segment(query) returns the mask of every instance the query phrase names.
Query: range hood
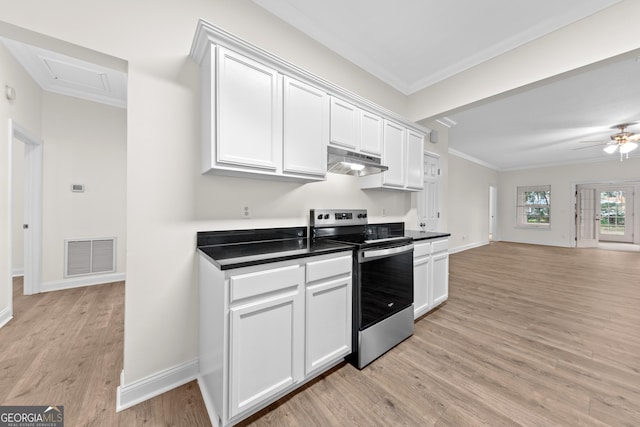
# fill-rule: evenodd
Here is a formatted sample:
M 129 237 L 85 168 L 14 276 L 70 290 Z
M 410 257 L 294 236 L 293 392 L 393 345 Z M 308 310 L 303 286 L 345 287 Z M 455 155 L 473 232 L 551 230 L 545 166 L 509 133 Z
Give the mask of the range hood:
M 380 173 L 388 170 L 388 167 L 381 164 L 380 158 L 343 149 L 330 146 L 328 148 L 328 163 L 327 170 L 328 172 L 352 175 L 357 176 L 362 176 Z

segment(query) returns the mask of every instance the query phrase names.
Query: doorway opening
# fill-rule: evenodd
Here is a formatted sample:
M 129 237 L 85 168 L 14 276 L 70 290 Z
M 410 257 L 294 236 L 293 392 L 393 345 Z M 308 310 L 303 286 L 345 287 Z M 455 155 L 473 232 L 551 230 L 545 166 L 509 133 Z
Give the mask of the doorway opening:
M 497 239 L 496 233 L 497 225 L 497 187 L 491 184 L 489 187 L 489 242 L 493 241 Z

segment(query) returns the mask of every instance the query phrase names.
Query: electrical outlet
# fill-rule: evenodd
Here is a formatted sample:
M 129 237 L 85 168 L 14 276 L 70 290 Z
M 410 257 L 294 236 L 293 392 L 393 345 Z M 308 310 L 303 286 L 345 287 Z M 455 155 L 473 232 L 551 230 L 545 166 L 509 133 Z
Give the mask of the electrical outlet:
M 241 215 L 243 219 L 249 219 L 251 216 L 251 212 L 249 206 L 243 206 L 242 209 Z

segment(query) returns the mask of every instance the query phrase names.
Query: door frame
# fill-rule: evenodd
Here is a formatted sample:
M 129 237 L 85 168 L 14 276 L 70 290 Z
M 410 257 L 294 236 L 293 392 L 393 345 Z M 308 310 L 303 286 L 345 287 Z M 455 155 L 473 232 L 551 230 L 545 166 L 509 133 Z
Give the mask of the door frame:
M 631 215 L 626 215 L 625 235 L 622 237 L 618 237 L 614 235 L 608 235 L 605 233 L 601 233 L 599 237 L 599 241 L 608 242 L 616 242 L 634 244 L 634 239 L 636 226 L 635 219 L 635 207 L 636 203 L 635 198 L 635 191 L 636 185 L 619 183 L 617 184 L 604 184 L 596 187 L 599 198 L 603 191 L 609 191 L 622 190 L 630 194 L 631 192 L 630 203 L 626 203 L 626 211 Z M 631 220 L 631 224 L 627 224 L 629 220 Z
M 498 205 L 497 201 L 498 195 L 498 189 L 496 184 L 490 184 L 489 187 L 489 229 L 490 241 L 498 241 L 499 239 L 497 233 L 497 220 L 498 212 L 497 214 Z
M 619 180 L 592 180 L 576 182 L 572 183 L 571 188 L 571 193 L 574 197 L 573 201 L 574 217 L 577 213 L 576 197 L 575 195 L 578 186 L 592 186 L 597 187 L 613 185 L 628 186 L 633 186 L 636 191 L 634 198 L 634 213 L 636 214 L 634 218 L 634 235 L 633 244 L 640 244 L 640 219 L 636 220 L 638 217 L 637 215 L 640 211 L 640 179 Z M 577 247 L 577 237 L 576 220 L 571 221 L 571 247 Z
M 14 139 L 25 144 L 24 159 L 24 222 L 29 227 L 24 238 L 24 295 L 39 293 L 42 275 L 42 234 L 43 212 L 43 146 L 42 141 L 14 120 L 9 119 L 9 159 L 13 159 L 13 147 Z M 13 168 L 12 161 L 9 161 L 9 193 L 10 207 L 13 203 L 13 181 L 12 172 Z M 9 234 L 10 248 L 13 249 L 13 216 L 12 209 L 9 209 Z M 13 268 L 12 249 L 9 254 L 11 276 Z M 13 285 L 10 289 L 11 308 L 13 297 Z M 12 284 L 12 276 L 8 281 Z

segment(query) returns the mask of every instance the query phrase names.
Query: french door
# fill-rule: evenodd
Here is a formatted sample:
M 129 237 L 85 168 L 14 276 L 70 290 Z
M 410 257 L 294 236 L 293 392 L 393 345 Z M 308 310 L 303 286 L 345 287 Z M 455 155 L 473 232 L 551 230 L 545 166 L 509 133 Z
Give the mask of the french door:
M 599 206 L 599 215 L 600 219 L 599 228 L 599 241 L 605 241 L 633 243 L 633 209 L 634 203 L 633 199 L 634 195 L 633 187 L 608 186 L 598 188 Z
M 579 186 L 576 192 L 576 225 L 577 247 L 597 247 L 599 239 L 599 233 L 600 229 L 599 224 L 597 192 L 596 188 Z

